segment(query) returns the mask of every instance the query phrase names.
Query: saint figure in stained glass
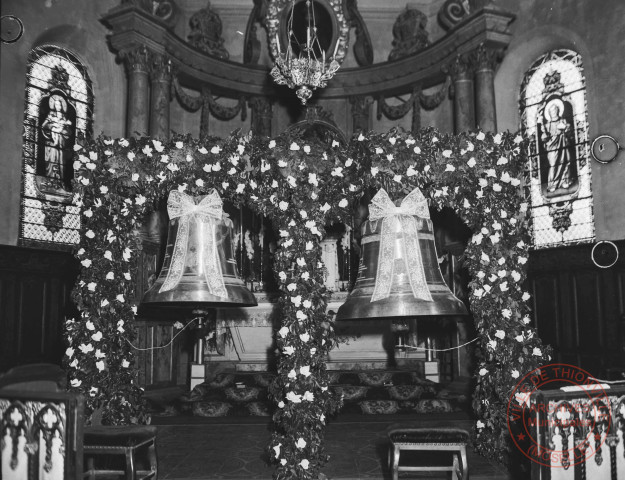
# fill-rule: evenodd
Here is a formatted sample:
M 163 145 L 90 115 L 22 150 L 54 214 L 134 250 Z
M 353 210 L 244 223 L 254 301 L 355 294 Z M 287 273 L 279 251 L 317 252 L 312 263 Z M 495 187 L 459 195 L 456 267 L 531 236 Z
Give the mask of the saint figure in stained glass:
M 40 126 L 39 130 L 41 136 L 39 144 L 38 174 L 48 178 L 48 186 L 54 189 L 67 190 L 71 189 L 71 181 L 73 174 L 71 163 L 72 153 L 75 135 L 75 110 L 64 94 L 59 91 L 55 91 L 50 95 L 43 98 L 41 103 Z
M 576 176 L 573 172 L 575 160 L 572 146 L 575 144 L 571 123 L 565 117 L 565 111 L 571 109 L 569 103 L 565 104 L 561 98 L 556 97 L 549 100 L 546 104 L 539 119 L 541 134 L 541 139 L 547 162 L 544 168 L 547 172 L 547 176 L 543 175 L 544 180 L 546 176 L 546 188 L 547 196 L 552 193 L 562 193 L 574 186 Z

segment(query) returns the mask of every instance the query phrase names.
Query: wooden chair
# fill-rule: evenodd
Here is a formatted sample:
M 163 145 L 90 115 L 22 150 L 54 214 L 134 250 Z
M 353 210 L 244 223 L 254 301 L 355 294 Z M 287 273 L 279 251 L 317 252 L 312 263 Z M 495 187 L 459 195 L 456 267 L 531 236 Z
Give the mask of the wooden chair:
M 32 364 L 13 368 L 0 378 L 0 441 L 2 446 L 0 480 L 76 480 L 86 478 L 93 480 L 98 476 L 121 476 L 128 480 L 138 480 L 157 479 L 156 426 L 94 426 L 84 427 L 84 400 L 82 396 L 64 391 L 66 386 L 66 374 L 60 367 L 50 364 Z M 123 455 L 125 467 L 113 469 L 102 456 L 112 456 Z M 143 453 L 145 458 L 145 469 L 137 469 L 138 459 Z M 83 470 L 83 454 L 87 464 L 87 470 Z
M 84 421 L 83 407 L 84 401 L 80 395 L 66 392 L 53 392 L 10 389 L 0 389 L 0 478 L 7 480 L 80 480 L 83 476 L 82 428 Z

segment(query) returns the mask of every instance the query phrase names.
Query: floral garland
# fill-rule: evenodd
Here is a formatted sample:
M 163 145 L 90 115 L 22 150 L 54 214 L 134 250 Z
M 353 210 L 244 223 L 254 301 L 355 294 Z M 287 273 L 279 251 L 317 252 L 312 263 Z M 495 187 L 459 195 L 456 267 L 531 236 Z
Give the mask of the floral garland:
M 104 424 L 142 423 L 147 420 L 140 389 L 133 384 L 133 324 L 136 313 L 134 283 L 141 244 L 136 231 L 156 202 L 174 188 L 196 196 L 215 188 L 223 199 L 238 205 L 246 204 L 271 220 L 281 239 L 274 267 L 283 294 L 279 300 L 282 322 L 275 339 L 280 353 L 277 379 L 270 389 L 278 407 L 274 416 L 275 429 L 269 448 L 276 465 L 276 478 L 317 478 L 327 457 L 322 450 L 326 418 L 340 409 L 340 401 L 331 391 L 324 361 L 336 342 L 332 319 L 326 312 L 329 294 L 324 287 L 324 271 L 319 244 L 326 224 L 347 220 L 364 189 L 384 187 L 395 200 L 419 186 L 434 208 L 453 208 L 475 233 L 464 255 L 472 276 L 470 302 L 480 339 L 478 383 L 474 399 L 477 445 L 484 454 L 503 460 L 507 451 L 506 402 L 517 378 L 549 360 L 549 352 L 529 325 L 528 293 L 522 290 L 528 253 L 526 212 L 519 193 L 524 157 L 522 139 L 508 134 L 443 135 L 431 128 L 412 133 L 394 130 L 386 134 L 358 134 L 345 147 L 335 142 L 329 147 L 284 135 L 272 140 L 249 135 L 197 140 L 187 136 L 177 136 L 165 144 L 155 139 L 110 139 L 103 136 L 76 146 L 77 197 L 83 213 L 80 248 L 76 255 L 83 266 L 73 294 L 81 316 L 68 321 L 66 362 L 72 388 L 86 394 L 89 412 L 101 411 Z

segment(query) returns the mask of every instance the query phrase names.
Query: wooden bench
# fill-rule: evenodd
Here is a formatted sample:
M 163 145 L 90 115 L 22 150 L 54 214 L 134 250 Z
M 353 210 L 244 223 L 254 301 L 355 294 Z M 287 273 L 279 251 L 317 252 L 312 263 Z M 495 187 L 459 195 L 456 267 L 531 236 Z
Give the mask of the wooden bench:
M 466 446 L 469 440 L 469 433 L 465 430 L 453 428 L 426 428 L 410 427 L 400 424 L 390 426 L 387 433 L 390 442 L 389 457 L 389 463 L 393 480 L 398 480 L 399 471 L 420 472 L 451 471 L 453 479 L 468 480 L 468 467 L 466 451 Z M 400 465 L 400 454 L 406 451 L 449 451 L 453 453 L 453 462 L 452 466 L 428 465 L 413 466 L 405 465 Z
M 126 480 L 138 480 L 157 479 L 156 434 L 156 426 L 98 426 L 96 427 L 85 427 L 84 432 L 84 440 L 83 451 L 86 462 L 86 470 L 84 477 L 93 480 L 98 476 L 109 476 L 113 475 L 124 476 Z M 95 456 L 123 455 L 125 459 L 125 469 L 111 469 L 107 467 L 96 467 Z M 142 455 L 147 458 L 146 470 L 137 470 L 137 455 Z

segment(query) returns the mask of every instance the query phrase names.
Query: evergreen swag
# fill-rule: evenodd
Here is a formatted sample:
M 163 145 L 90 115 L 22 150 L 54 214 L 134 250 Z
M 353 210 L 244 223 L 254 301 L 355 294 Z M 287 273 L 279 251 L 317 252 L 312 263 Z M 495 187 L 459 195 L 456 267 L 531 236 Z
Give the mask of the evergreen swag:
M 76 198 L 82 210 L 81 242 L 76 255 L 83 266 L 73 296 L 79 308 L 80 318 L 68 320 L 66 361 L 72 390 L 85 394 L 89 413 L 100 409 L 104 424 L 144 423 L 147 419 L 140 389 L 133 384 L 134 355 L 128 341 L 134 341 L 133 323 L 136 313 L 134 283 L 140 246 L 136 231 L 157 202 L 175 188 L 190 195 L 204 195 L 213 187 L 225 201 L 250 207 L 269 218 L 282 239 L 274 267 L 282 292 L 282 324 L 275 337 L 280 354 L 277 379 L 271 389 L 278 406 L 269 451 L 277 466 L 275 478 L 317 478 L 327 458 L 323 450 L 326 417 L 340 409 L 340 400 L 331 393 L 324 360 L 336 342 L 332 319 L 325 313 L 329 294 L 323 286 L 324 271 L 319 246 L 327 223 L 347 221 L 365 187 L 384 188 L 395 201 L 419 186 L 433 208 L 451 207 L 474 232 L 463 258 L 471 275 L 470 302 L 479 337 L 477 386 L 474 395 L 477 447 L 485 455 L 504 462 L 510 447 L 506 418 L 507 401 L 517 379 L 549 360 L 549 347 L 544 346 L 530 326 L 528 294 L 522 290 L 528 255 L 526 209 L 520 190 L 525 147 L 520 136 L 482 133 L 447 135 L 430 128 L 411 133 L 395 130 L 385 134 L 356 134 L 346 146 L 313 144 L 285 135 L 272 140 L 249 135 L 199 139 L 178 135 L 166 143 L 151 138 L 113 139 L 102 136 L 75 146 Z

